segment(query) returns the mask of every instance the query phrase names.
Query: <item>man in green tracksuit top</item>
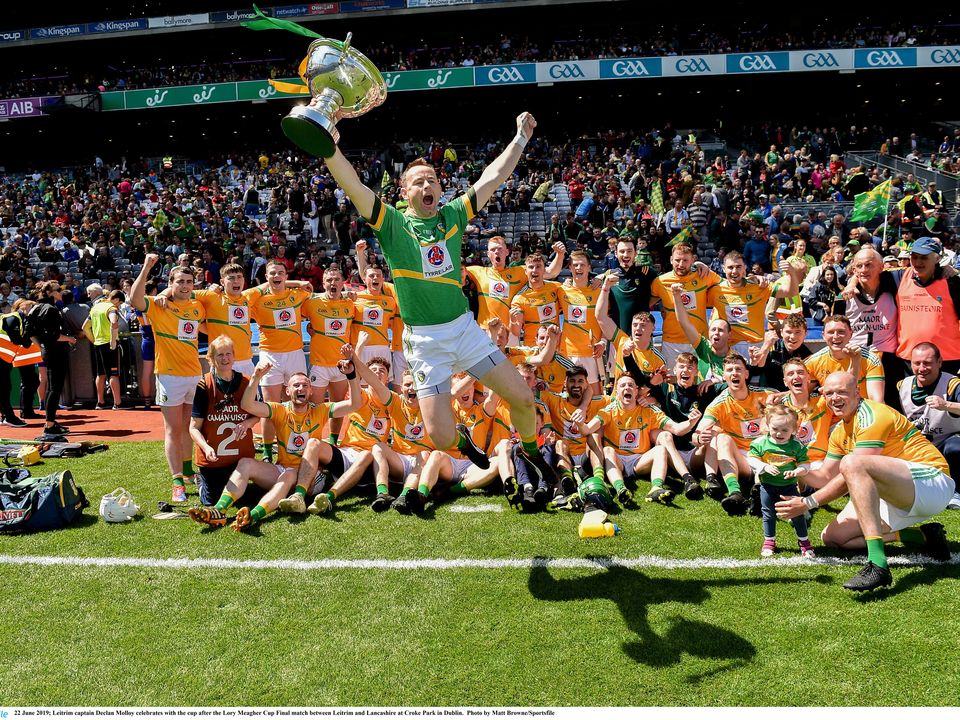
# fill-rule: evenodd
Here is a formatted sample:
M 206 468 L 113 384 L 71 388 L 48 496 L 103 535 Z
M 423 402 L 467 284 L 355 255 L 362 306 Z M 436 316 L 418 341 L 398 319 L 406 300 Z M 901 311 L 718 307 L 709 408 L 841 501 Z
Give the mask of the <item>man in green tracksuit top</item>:
M 520 435 L 524 450 L 541 473 L 545 466 L 536 445 L 536 424 L 532 393 L 515 368 L 475 322 L 462 291 L 461 248 L 467 223 L 512 173 L 537 123 L 530 113 L 522 113 L 517 119 L 517 134 L 498 157 L 488 165 L 475 185 L 461 196 L 439 208 L 442 190 L 433 167 L 423 160 L 412 161 L 401 177 L 401 194 L 407 205 L 405 213 L 385 204 L 360 181 L 352 165 L 338 149 L 326 161 L 329 171 L 376 233 L 393 276 L 400 313 L 405 325 L 403 346 L 416 386 L 426 430 L 438 449 L 457 448 L 482 469 L 490 466 L 486 455 L 472 444 L 469 433 L 456 424 L 451 402 L 451 379 L 454 372 L 467 371 L 511 406 L 511 418 Z

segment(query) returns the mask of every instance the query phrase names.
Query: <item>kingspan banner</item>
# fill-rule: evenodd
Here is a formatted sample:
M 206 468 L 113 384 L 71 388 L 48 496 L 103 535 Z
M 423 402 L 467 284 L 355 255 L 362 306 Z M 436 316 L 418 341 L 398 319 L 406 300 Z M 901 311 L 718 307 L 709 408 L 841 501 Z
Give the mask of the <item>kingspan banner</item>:
M 470 67 L 457 67 L 383 73 L 389 92 L 425 91 L 458 88 L 561 83 L 585 81 L 805 72 L 826 72 L 922 68 L 960 68 L 960 45 L 914 48 L 834 49 L 780 52 L 601 59 L 597 60 L 507 64 Z M 145 109 L 238 101 L 259 101 L 302 96 L 278 92 L 265 80 L 103 93 L 103 110 Z M 296 84 L 297 78 L 285 80 Z

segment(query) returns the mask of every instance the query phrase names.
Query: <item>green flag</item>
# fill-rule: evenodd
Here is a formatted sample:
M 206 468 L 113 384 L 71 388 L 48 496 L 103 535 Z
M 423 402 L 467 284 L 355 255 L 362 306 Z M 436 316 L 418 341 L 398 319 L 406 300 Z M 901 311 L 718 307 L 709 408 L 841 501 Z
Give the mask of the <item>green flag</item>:
M 758 224 L 764 224 L 764 217 L 762 212 L 758 208 L 753 210 L 747 214 L 747 218 L 754 220 Z
M 848 219 L 853 222 L 867 221 L 877 216 L 886 214 L 890 196 L 891 180 L 888 179 L 869 191 L 856 195 L 854 202 L 854 209 Z
M 658 216 L 664 213 L 665 210 L 663 200 L 661 187 L 659 181 L 655 180 L 651 189 L 651 211 L 654 216 Z
M 286 30 L 301 35 L 312 38 L 322 38 L 323 36 L 303 26 L 291 21 L 268 17 L 262 13 L 255 4 L 253 7 L 257 20 L 245 21 L 241 23 L 242 26 L 253 30 L 271 30 L 275 29 Z
M 935 226 L 937 222 L 937 216 L 934 214 L 929 217 L 924 221 L 924 225 L 928 231 L 933 232 Z
M 684 242 L 692 243 L 696 239 L 692 225 L 689 225 L 683 229 L 666 244 L 666 247 L 672 247 Z

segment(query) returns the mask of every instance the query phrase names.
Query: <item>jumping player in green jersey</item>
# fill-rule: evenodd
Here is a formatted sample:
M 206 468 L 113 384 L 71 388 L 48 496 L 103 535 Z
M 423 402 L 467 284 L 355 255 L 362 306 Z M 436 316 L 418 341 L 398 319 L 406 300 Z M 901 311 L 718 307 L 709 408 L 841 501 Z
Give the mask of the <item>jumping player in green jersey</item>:
M 481 469 L 489 468 L 489 459 L 472 442 L 466 429 L 456 424 L 451 402 L 451 376 L 458 371 L 466 371 L 510 404 L 513 423 L 521 437 L 524 450 L 542 472 L 536 441 L 536 421 L 532 393 L 522 377 L 474 320 L 462 291 L 461 248 L 467 223 L 511 175 L 537 123 L 531 114 L 524 112 L 517 119 L 517 133 L 503 152 L 486 168 L 475 185 L 440 208 L 442 190 L 434 168 L 421 159 L 411 163 L 401 177 L 401 196 L 409 203 L 405 213 L 385 204 L 360 181 L 352 165 L 338 149 L 326 162 L 329 171 L 376 233 L 394 280 L 397 299 L 404 326 L 403 349 L 413 375 L 427 431 L 438 449 L 458 448 Z

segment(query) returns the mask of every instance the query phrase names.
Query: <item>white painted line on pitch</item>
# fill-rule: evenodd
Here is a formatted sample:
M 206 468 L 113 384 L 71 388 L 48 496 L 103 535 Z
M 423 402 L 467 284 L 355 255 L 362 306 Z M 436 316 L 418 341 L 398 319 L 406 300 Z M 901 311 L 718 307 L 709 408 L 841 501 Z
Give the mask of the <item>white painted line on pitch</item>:
M 0 565 L 155 568 L 168 569 L 269 570 L 315 571 L 349 569 L 374 570 L 442 570 L 469 569 L 492 570 L 543 567 L 563 569 L 604 569 L 618 567 L 642 569 L 714 569 L 725 570 L 780 567 L 856 566 L 865 563 L 866 557 L 802 559 L 798 556 L 775 559 L 696 558 L 690 559 L 675 559 L 656 556 L 640 556 L 633 558 L 589 558 L 435 559 L 390 560 L 384 559 L 258 560 L 239 560 L 216 558 L 167 558 L 38 556 L 0 555 Z M 920 555 L 904 555 L 889 558 L 890 565 L 902 566 L 951 564 L 960 564 L 960 554 L 953 554 L 949 561 L 942 564 Z
M 473 506 L 463 505 L 453 505 L 449 507 L 449 512 L 464 513 L 477 513 L 490 512 L 499 513 L 503 511 L 503 506 L 498 504 L 482 504 Z

